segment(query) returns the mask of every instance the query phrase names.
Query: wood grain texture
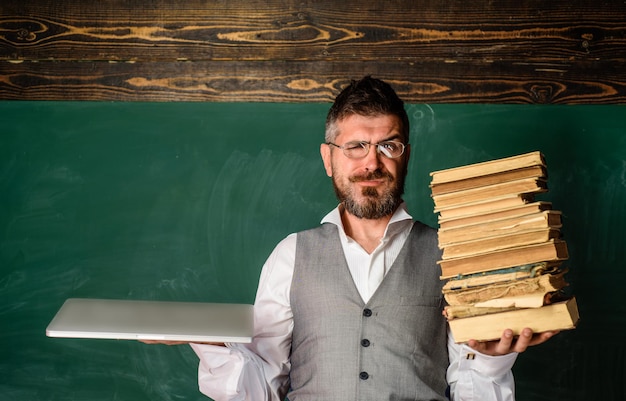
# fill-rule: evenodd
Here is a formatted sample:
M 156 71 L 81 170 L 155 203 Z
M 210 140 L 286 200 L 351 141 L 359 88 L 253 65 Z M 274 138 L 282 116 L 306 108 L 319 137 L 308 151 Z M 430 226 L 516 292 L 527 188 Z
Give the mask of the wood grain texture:
M 57 99 L 110 100 L 271 101 L 288 102 L 329 101 L 347 80 L 370 74 L 395 81 L 408 102 L 559 103 L 626 103 L 626 3 L 619 1 L 523 1 L 514 3 L 506 1 L 376 1 L 364 4 L 358 1 L 240 1 L 165 0 L 134 2 L 132 6 L 121 0 L 102 2 L 72 0 L 29 2 L 4 0 L 0 6 L 0 99 Z

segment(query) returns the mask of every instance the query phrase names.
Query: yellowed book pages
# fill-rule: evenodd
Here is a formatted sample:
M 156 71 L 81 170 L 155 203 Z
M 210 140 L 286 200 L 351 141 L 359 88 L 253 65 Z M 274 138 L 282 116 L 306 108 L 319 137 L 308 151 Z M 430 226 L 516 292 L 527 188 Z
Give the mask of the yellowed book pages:
M 476 188 L 439 195 L 432 196 L 436 211 L 452 207 L 471 204 L 489 199 L 495 199 L 504 197 L 508 197 L 531 193 L 535 194 L 547 191 L 547 183 L 544 179 L 530 178 L 497 184 L 486 187 Z
M 497 220 L 505 218 L 509 218 L 531 214 L 541 212 L 547 210 L 551 210 L 552 206 L 551 202 L 537 201 L 503 209 L 491 209 L 484 213 L 473 214 L 454 218 L 439 218 L 439 229 L 447 229 L 474 224 L 486 221 Z
M 473 305 L 478 308 L 495 307 L 505 308 L 509 307 L 518 308 L 537 308 L 543 306 L 545 303 L 546 292 L 541 291 L 531 294 L 527 294 L 509 297 L 504 297 L 477 303 Z
M 449 305 L 465 305 L 469 304 L 479 307 L 537 307 L 543 305 L 545 295 L 552 292 L 562 289 L 568 285 L 564 277 L 566 271 L 564 270 L 554 274 L 547 274 L 529 278 L 485 285 L 468 289 L 456 289 L 458 290 L 443 289 L 443 293 L 446 300 Z
M 489 307 L 479 308 L 472 305 L 450 305 L 445 307 L 444 312 L 446 318 L 450 321 L 454 319 L 460 319 L 465 318 L 499 313 L 507 311 L 515 310 L 516 308 L 512 307 L 502 308 L 487 308 Z
M 439 213 L 440 219 L 451 219 L 476 215 L 520 206 L 533 202 L 534 198 L 534 194 L 525 194 L 521 195 L 517 195 L 491 199 L 486 199 L 483 201 L 439 210 L 435 209 L 435 213 Z
M 560 229 L 551 227 L 538 229 L 521 231 L 510 234 L 485 238 L 473 241 L 454 243 L 445 246 L 443 249 L 442 259 L 449 259 L 474 255 L 501 250 L 508 248 L 541 243 L 560 238 Z
M 430 173 L 432 178 L 431 183 L 435 185 L 440 183 L 466 179 L 473 177 L 488 175 L 504 171 L 517 169 L 535 165 L 545 165 L 545 160 L 542 154 L 538 151 L 534 151 L 529 153 L 467 165 L 433 172 Z
M 464 275 L 522 265 L 536 263 L 544 261 L 556 261 L 565 260 L 569 257 L 565 241 L 559 240 L 554 240 L 544 243 L 512 248 L 461 258 L 457 258 L 437 261 L 442 271 L 441 278 L 450 278 L 459 275 Z
M 515 335 L 519 335 L 524 328 L 529 327 L 536 333 L 548 331 L 574 329 L 579 322 L 579 315 L 575 297 L 569 300 L 536 308 L 519 309 L 497 313 L 449 320 L 449 325 L 454 338 L 457 343 L 463 343 L 473 339 L 479 341 L 486 341 L 499 339 L 505 329 L 511 329 Z
M 485 285 L 517 280 L 533 277 L 543 274 L 551 274 L 559 271 L 562 262 L 548 263 L 547 261 L 524 266 L 519 266 L 475 274 L 448 279 L 443 287 L 443 291 L 449 291 L 480 287 Z
M 558 228 L 562 227 L 561 212 L 554 210 L 549 210 L 541 212 L 527 215 L 495 220 L 487 220 L 483 222 L 470 225 L 438 230 L 438 240 L 440 248 L 444 248 L 452 244 L 461 243 L 499 236 L 506 236 L 535 229 L 548 228 Z
M 545 166 L 538 166 L 531 166 L 513 170 L 500 172 L 484 176 L 470 178 L 462 180 L 430 185 L 432 196 L 437 195 L 475 188 L 488 186 L 527 178 L 547 178 L 547 172 Z

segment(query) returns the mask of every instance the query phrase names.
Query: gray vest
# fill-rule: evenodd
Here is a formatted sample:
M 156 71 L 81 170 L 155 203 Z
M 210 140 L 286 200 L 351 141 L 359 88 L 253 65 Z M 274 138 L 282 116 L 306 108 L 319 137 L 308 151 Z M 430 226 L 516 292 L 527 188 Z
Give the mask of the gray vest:
M 446 323 L 442 315 L 443 302 L 437 261 L 440 257 L 435 230 L 416 221 L 405 244 L 380 286 L 366 305 L 363 301 L 354 283 L 345 260 L 337 228 L 334 224 L 326 224 L 314 229 L 298 233 L 294 271 L 290 296 L 294 319 L 291 359 L 291 390 L 287 397 L 292 401 L 439 400 L 446 400 L 446 370 L 448 365 Z

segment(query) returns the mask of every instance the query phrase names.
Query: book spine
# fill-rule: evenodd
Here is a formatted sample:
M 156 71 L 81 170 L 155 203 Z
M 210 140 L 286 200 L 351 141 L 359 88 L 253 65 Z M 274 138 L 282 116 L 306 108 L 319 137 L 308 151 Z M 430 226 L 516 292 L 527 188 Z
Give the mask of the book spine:
M 449 278 L 454 277 L 460 274 L 467 274 L 488 271 L 521 265 L 543 262 L 548 262 L 564 260 L 568 258 L 567 246 L 565 242 L 560 240 L 554 240 L 542 244 L 511 248 L 489 253 L 469 257 L 444 260 L 438 262 L 442 272 L 441 278 Z
M 566 330 L 575 328 L 579 320 L 579 315 L 575 297 L 566 301 L 537 308 L 522 309 L 465 318 L 451 319 L 449 323 L 455 342 L 463 343 L 473 339 L 479 341 L 497 340 L 507 328 L 513 330 L 514 335 L 519 335 L 524 328 L 529 327 L 536 333 L 554 330 Z
M 537 151 L 521 155 L 478 163 L 432 172 L 431 175 L 433 183 L 445 182 L 464 179 L 482 175 L 492 174 L 493 173 L 537 165 L 545 165 L 545 157 Z

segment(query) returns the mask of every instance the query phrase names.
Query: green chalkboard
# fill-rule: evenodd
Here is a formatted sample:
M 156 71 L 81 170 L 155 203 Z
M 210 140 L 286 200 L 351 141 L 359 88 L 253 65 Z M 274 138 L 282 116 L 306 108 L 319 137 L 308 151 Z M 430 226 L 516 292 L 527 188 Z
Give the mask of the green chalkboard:
M 329 179 L 325 176 L 318 153 L 328 104 L 24 102 L 1 102 L 0 110 L 0 400 L 134 400 L 206 400 L 196 389 L 197 359 L 188 347 L 151 346 L 129 341 L 54 339 L 45 337 L 45 328 L 65 298 L 90 297 L 252 303 L 262 263 L 278 241 L 291 232 L 314 226 L 336 203 Z M 563 233 L 568 243 L 571 290 L 577 295 L 582 320 L 578 329 L 564 333 L 519 357 L 515 370 L 519 400 L 621 400 L 626 398 L 626 307 L 621 297 L 626 276 L 626 108 L 620 106 L 420 105 L 406 105 L 412 122 L 412 158 L 405 196 L 414 217 L 436 226 L 428 189 L 429 171 L 537 150 L 544 152 L 548 163 L 550 192 L 543 196 L 565 215 Z

